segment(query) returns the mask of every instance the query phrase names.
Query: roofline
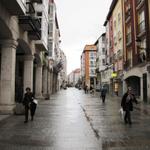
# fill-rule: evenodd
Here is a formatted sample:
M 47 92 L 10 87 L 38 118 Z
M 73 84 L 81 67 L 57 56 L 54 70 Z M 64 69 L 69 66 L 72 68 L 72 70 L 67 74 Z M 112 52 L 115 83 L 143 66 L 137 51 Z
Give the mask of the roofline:
M 107 15 L 106 19 L 103 26 L 107 26 L 106 25 L 110 18 L 115 7 L 118 1 L 119 0 L 113 0 L 109 9 L 109 11 Z
M 95 45 L 99 44 L 98 43 L 98 41 L 101 37 L 106 35 L 106 32 L 104 32 L 104 34 L 103 32 L 99 38 L 98 38 L 94 44 Z

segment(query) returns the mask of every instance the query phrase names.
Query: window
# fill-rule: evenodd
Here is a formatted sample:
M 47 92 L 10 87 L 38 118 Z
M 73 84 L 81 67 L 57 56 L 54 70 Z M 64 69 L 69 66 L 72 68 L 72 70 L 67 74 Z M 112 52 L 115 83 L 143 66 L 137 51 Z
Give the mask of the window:
M 96 53 L 94 52 L 90 52 L 90 59 L 94 60 L 96 57 Z
M 90 61 L 90 67 L 94 67 L 94 61 Z
M 139 33 L 143 32 L 145 29 L 145 15 L 144 10 L 142 11 L 138 14 L 138 29 Z
M 95 69 L 90 69 L 90 75 L 93 75 L 91 76 L 95 75 Z
M 106 53 L 105 48 L 102 48 L 102 54 L 105 55 Z
M 114 44 L 117 45 L 117 39 L 115 35 L 114 40 Z
M 102 65 L 105 65 L 106 63 L 105 59 L 102 59 Z
M 121 31 L 119 31 L 118 34 L 118 40 L 120 41 L 122 38 Z
M 50 5 L 49 10 L 50 15 L 53 16 L 53 5 Z
M 118 25 L 119 25 L 121 21 L 121 16 L 119 12 L 118 17 Z
M 126 43 L 128 44 L 132 42 L 131 31 L 131 26 L 130 24 L 127 28 L 126 39 Z
M 37 16 L 40 17 L 42 17 L 42 12 L 37 12 Z
M 51 40 L 50 40 L 48 44 L 49 57 L 50 56 L 52 56 L 53 46 L 53 44 Z

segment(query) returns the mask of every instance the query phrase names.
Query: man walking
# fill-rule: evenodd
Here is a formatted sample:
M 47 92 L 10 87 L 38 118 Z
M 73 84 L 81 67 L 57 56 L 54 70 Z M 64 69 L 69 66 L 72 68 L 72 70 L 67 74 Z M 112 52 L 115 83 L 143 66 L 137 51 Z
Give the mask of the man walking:
M 100 91 L 101 93 L 102 102 L 105 103 L 105 100 L 107 91 L 105 87 L 103 86 Z
M 128 89 L 126 93 L 124 95 L 121 102 L 121 106 L 125 112 L 125 114 L 124 118 L 125 124 L 129 123 L 131 125 L 132 124 L 131 117 L 131 113 L 129 112 L 133 111 L 133 102 L 135 102 L 137 104 L 138 103 L 136 99 L 134 93 L 133 95 L 132 88 L 130 87 L 128 87 Z

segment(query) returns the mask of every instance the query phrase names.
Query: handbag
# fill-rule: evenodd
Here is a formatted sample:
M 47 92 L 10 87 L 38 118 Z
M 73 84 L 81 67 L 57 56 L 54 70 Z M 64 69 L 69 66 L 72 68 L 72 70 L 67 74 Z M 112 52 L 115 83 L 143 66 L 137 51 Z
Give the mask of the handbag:
M 35 99 L 34 98 L 33 103 L 37 105 L 38 103 L 39 102 Z

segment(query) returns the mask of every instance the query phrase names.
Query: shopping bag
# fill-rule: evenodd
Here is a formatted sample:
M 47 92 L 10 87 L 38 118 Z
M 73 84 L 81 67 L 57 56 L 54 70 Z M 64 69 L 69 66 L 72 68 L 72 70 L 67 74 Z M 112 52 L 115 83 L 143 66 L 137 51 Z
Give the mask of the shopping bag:
M 124 120 L 124 113 L 123 108 L 120 108 L 119 111 L 121 119 Z
M 33 103 L 35 103 L 37 106 L 38 102 L 36 99 L 35 99 L 34 98 Z

